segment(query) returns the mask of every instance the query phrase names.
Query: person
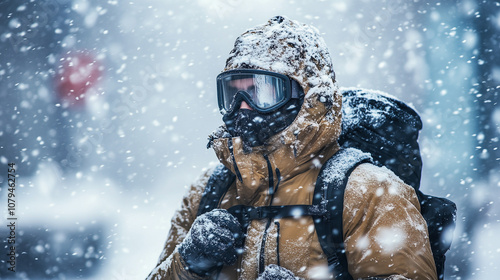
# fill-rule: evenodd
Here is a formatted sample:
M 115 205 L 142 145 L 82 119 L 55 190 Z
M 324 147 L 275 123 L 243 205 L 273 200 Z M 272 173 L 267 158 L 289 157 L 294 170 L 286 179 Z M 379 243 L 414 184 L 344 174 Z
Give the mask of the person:
M 213 148 L 219 160 L 236 178 L 214 210 L 198 216 L 200 202 L 211 173 L 204 174 L 199 181 L 192 185 L 173 218 L 166 242 L 157 264 L 147 279 L 335 279 L 316 234 L 315 224 L 311 216 L 284 217 L 252 220 L 245 226 L 227 210 L 234 206 L 303 205 L 312 203 L 315 184 L 322 165 L 341 149 L 337 141 L 341 131 L 341 115 L 342 97 L 338 90 L 332 62 L 325 43 L 315 28 L 281 16 L 271 18 L 268 22 L 247 31 L 237 38 L 223 71 L 217 78 L 218 101 L 225 123 L 210 136 L 209 146 Z M 419 203 L 414 190 L 386 168 L 363 162 L 349 176 L 344 198 L 343 233 L 349 273 L 355 279 L 438 279 L 429 242 L 426 224 L 420 213 Z

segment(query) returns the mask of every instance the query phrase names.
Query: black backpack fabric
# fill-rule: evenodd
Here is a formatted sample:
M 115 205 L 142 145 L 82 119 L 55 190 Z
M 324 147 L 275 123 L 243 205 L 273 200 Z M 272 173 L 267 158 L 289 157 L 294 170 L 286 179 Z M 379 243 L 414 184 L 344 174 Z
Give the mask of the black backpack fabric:
M 421 212 L 428 225 L 429 237 L 439 279 L 444 279 L 444 270 L 445 254 L 451 246 L 450 236 L 455 226 L 456 205 L 449 200 L 424 194 L 419 190 L 422 166 L 422 162 L 417 140 L 422 124 L 419 116 L 412 108 L 395 98 L 380 92 L 357 89 L 342 90 L 343 98 L 343 112 L 342 133 L 338 141 L 342 148 L 323 165 L 316 182 L 312 205 L 296 205 L 253 207 L 242 205 L 233 206 L 228 210 L 236 216 L 245 229 L 253 219 L 270 219 L 297 216 L 297 209 L 304 216 L 312 216 L 321 246 L 328 259 L 329 268 L 337 279 L 348 280 L 353 278 L 348 272 L 348 265 L 344 250 L 342 220 L 344 190 L 351 172 L 361 163 L 370 162 L 379 166 L 385 166 L 391 170 L 405 182 L 416 190 L 421 207 Z M 197 214 L 200 215 L 218 207 L 222 198 L 235 180 L 235 175 L 222 165 L 218 165 L 212 174 L 204 191 Z
M 403 102 L 382 92 L 358 89 L 342 89 L 342 132 L 339 138 L 339 144 L 343 147 L 354 147 L 371 154 L 376 165 L 385 166 L 391 170 L 409 185 L 418 190 L 420 185 L 422 166 L 422 160 L 420 154 L 419 145 L 417 141 L 419 132 L 422 128 L 422 122 L 417 112 Z

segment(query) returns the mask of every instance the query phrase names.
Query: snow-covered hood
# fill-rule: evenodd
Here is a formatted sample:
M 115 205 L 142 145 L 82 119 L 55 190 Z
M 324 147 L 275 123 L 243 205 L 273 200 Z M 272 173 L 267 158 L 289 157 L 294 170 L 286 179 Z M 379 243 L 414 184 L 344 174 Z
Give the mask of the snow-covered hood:
M 282 16 L 277 16 L 272 18 L 266 23 L 250 29 L 245 32 L 236 39 L 234 47 L 231 51 L 223 71 L 241 68 L 247 68 L 265 70 L 284 74 L 296 80 L 302 87 L 306 95 L 306 99 L 294 123 L 299 122 L 309 122 L 313 124 L 318 124 L 321 118 L 328 114 L 330 118 L 339 120 L 341 112 L 341 95 L 338 91 L 331 58 L 325 42 L 315 27 L 300 23 Z M 228 137 L 224 125 L 223 125 L 210 136 L 211 139 L 223 137 Z M 310 107 L 314 107 L 315 112 L 311 114 Z M 290 127 L 298 128 L 292 124 Z M 285 131 L 280 134 L 287 134 Z
M 289 76 L 301 84 L 307 95 L 319 94 L 332 98 L 336 91 L 335 76 L 329 52 L 323 39 L 316 28 L 289 19 L 281 16 L 277 16 L 270 19 L 267 23 L 248 30 L 236 39 L 235 45 L 226 62 L 225 71 L 241 68 L 249 68 L 265 70 L 280 73 Z
M 226 63 L 224 71 L 241 68 L 266 70 L 283 74 L 295 79 L 303 88 L 306 95 L 304 102 L 294 122 L 284 130 L 270 138 L 264 146 L 254 148 L 250 154 L 240 151 L 241 145 L 239 137 L 231 138 L 223 125 L 210 136 L 210 144 L 214 149 L 220 161 L 234 172 L 234 161 L 240 165 L 240 171 L 245 172 L 245 165 L 252 169 L 252 174 L 256 173 L 256 168 L 260 166 L 266 166 L 265 161 L 261 163 L 263 154 L 269 156 L 273 165 L 277 167 L 285 174 L 287 170 L 297 170 L 297 166 L 303 166 L 302 170 L 310 169 L 311 161 L 321 155 L 325 156 L 313 162 L 318 166 L 328 159 L 326 154 L 330 155 L 332 151 L 338 150 L 337 140 L 339 136 L 341 127 L 341 96 L 337 89 L 331 58 L 325 43 L 316 28 L 289 19 L 285 17 L 278 16 L 270 19 L 267 23 L 248 30 L 238 37 Z M 262 171 L 262 179 L 267 177 L 267 169 Z M 253 183 L 259 178 L 251 178 L 248 184 Z

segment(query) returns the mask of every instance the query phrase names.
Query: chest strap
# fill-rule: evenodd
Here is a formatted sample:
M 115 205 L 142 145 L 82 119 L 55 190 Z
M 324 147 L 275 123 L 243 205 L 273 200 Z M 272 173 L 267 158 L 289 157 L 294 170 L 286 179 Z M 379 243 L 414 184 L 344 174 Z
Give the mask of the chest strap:
M 266 206 L 256 207 L 241 205 L 234 206 L 228 209 L 228 211 L 237 218 L 245 230 L 252 220 L 271 219 L 275 219 L 292 217 L 299 218 L 304 216 L 321 217 L 325 217 L 329 215 L 325 203 L 320 205 L 300 205 Z

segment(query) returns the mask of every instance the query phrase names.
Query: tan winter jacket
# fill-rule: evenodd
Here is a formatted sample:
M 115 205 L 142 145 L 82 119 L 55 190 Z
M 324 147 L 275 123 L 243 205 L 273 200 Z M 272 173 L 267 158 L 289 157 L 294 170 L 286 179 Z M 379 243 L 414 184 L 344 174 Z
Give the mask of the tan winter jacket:
M 226 209 L 239 204 L 253 206 L 312 204 L 315 183 L 321 167 L 339 148 L 337 142 L 341 125 L 341 96 L 337 92 L 331 59 L 325 44 L 316 29 L 285 18 L 273 18 L 268 23 L 247 31 L 238 38 L 224 69 L 251 68 L 267 70 L 284 74 L 297 80 L 305 90 L 306 97 L 297 118 L 287 129 L 269 139 L 268 144 L 254 149 L 249 153 L 244 152 L 239 138 L 229 138 L 223 127 L 212 135 L 211 144 L 221 162 L 234 173 L 239 172 L 243 180 L 236 180 L 220 202 L 220 208 Z M 387 169 L 368 164 L 361 164 L 352 173 L 348 181 L 344 197 L 343 230 L 350 275 L 357 279 L 372 277 L 390 277 L 394 279 L 437 279 L 425 221 L 420 214 L 420 208 L 415 191 Z M 312 217 L 278 218 L 268 224 L 268 220 L 253 220 L 249 226 L 243 253 L 235 265 L 223 268 L 213 279 L 239 279 L 250 280 L 258 277 L 260 259 L 264 260 L 265 266 L 278 263 L 293 272 L 296 276 L 307 279 L 334 279 L 328 268 L 326 258 L 319 243 Z M 201 196 L 210 174 L 206 175 L 192 186 L 184 199 L 181 207 L 173 217 L 170 231 L 157 265 L 147 279 L 205 279 L 186 271 L 185 265 L 176 248 L 184 239 L 195 219 Z M 269 183 L 272 179 L 275 192 L 273 200 L 269 194 Z M 269 167 L 264 155 L 268 157 L 272 172 L 268 173 Z M 233 144 L 232 153 L 229 147 L 230 139 Z M 268 236 L 263 243 L 264 232 Z

